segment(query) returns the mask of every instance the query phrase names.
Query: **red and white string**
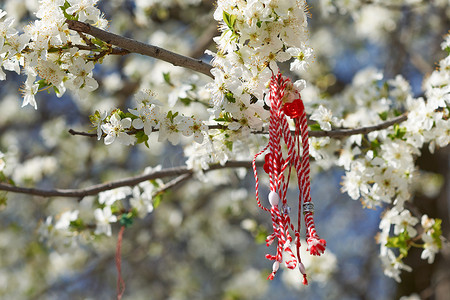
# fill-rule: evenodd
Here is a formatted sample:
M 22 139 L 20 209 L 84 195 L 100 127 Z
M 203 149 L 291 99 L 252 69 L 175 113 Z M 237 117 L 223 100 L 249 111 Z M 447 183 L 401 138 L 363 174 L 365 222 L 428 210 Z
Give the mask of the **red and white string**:
M 308 132 L 306 113 L 299 92 L 286 89 L 287 85 L 293 86 L 289 79 L 279 73 L 272 76 L 268 98 L 270 103 L 269 142 L 265 148 L 254 156 L 253 163 L 257 204 L 262 209 L 271 213 L 273 233 L 268 236 L 266 242 L 269 247 L 276 239 L 277 243 L 276 255 L 267 254 L 266 258 L 274 261 L 273 270 L 268 279 L 272 280 L 283 260 L 283 252 L 290 256 L 284 264 L 292 270 L 298 266 L 303 278 L 303 284 L 307 284 L 306 273 L 300 257 L 300 228 L 302 208 L 306 227 L 306 238 L 310 254 L 319 255 L 324 252 L 326 244 L 325 240 L 319 238 L 316 231 L 313 217 L 314 213 L 310 193 L 310 174 Z M 296 230 L 290 220 L 287 198 L 287 190 L 292 166 L 296 171 L 299 189 L 298 214 L 298 222 Z M 268 174 L 270 191 L 269 195 L 270 209 L 261 204 L 259 196 L 259 182 L 256 167 L 256 158 L 268 150 L 270 151 L 266 154 L 264 169 Z M 292 137 L 287 117 L 294 119 L 295 125 L 295 135 Z M 292 251 L 291 246 L 292 238 L 291 233 L 295 235 L 296 255 Z M 290 93 L 295 92 L 295 101 L 284 103 L 283 99 L 291 99 L 290 95 L 284 95 Z M 283 159 L 282 146 L 282 139 L 287 149 L 287 157 Z M 301 133 L 301 145 L 299 136 Z M 288 177 L 284 176 L 287 171 Z M 300 151 L 302 147 L 301 160 Z M 279 205 L 281 203 L 281 211 Z

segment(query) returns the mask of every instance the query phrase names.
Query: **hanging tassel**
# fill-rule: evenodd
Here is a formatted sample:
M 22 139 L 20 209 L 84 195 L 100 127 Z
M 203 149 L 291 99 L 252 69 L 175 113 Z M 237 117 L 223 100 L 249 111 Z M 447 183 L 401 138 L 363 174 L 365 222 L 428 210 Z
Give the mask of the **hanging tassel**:
M 267 247 L 277 240 L 277 250 L 276 255 L 266 254 L 267 259 L 274 261 L 272 271 L 267 279 L 272 280 L 278 270 L 279 266 L 283 261 L 283 253 L 286 252 L 290 258 L 285 263 L 286 267 L 293 269 L 298 267 L 302 276 L 302 283 L 308 285 L 306 271 L 300 257 L 300 226 L 302 209 L 305 219 L 308 249 L 312 255 L 319 255 L 324 252 L 326 245 L 325 240 L 319 238 L 316 232 L 313 218 L 314 210 L 310 195 L 310 177 L 308 131 L 305 109 L 299 94 L 295 89 L 291 81 L 279 73 L 271 77 L 269 99 L 270 104 L 269 143 L 263 150 L 256 154 L 253 160 L 253 167 L 255 179 L 256 198 L 258 206 L 271 214 L 272 220 L 273 233 L 266 238 Z M 289 215 L 290 209 L 288 205 L 286 196 L 292 166 L 296 170 L 300 192 L 299 196 L 298 221 L 296 230 L 291 222 Z M 259 198 L 259 183 L 256 168 L 256 157 L 269 150 L 265 157 L 264 171 L 269 175 L 269 184 L 270 190 L 269 197 L 270 209 L 263 206 Z M 286 117 L 292 118 L 295 123 L 295 133 L 293 138 Z M 282 138 L 289 152 L 285 160 L 283 157 L 281 142 Z M 296 255 L 292 252 L 291 245 L 292 239 L 291 232 L 295 235 Z M 300 148 L 303 149 L 300 160 Z M 289 175 L 285 178 L 286 169 Z

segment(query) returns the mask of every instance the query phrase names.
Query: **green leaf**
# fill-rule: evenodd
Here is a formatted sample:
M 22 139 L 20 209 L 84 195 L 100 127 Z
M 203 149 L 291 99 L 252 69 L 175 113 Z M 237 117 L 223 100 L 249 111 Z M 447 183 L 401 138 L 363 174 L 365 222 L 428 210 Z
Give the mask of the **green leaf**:
M 450 46 L 448 46 L 443 50 L 446 51 L 449 56 L 450 54 Z
M 122 118 L 131 118 L 133 120 L 139 117 L 129 112 L 124 112 L 124 117 Z
M 59 89 L 55 86 L 53 86 L 53 90 L 56 91 L 54 92 L 58 94 L 59 93 Z M 51 92 L 49 91 L 48 91 L 49 93 Z
M 52 47 L 48 49 L 47 52 L 50 53 L 55 53 L 60 51 L 60 49 L 55 47 Z
M 153 199 L 153 206 L 155 209 L 160 205 L 162 198 L 162 194 L 160 194 L 156 195 Z
M 311 131 L 321 131 L 321 128 L 319 124 L 317 123 L 316 123 L 309 125 L 310 132 Z
M 111 212 L 112 214 L 116 214 L 121 212 L 121 205 L 119 201 L 116 201 L 115 203 L 111 205 Z M 102 206 L 104 207 L 100 207 L 103 208 L 107 205 Z
M 175 117 L 180 113 L 177 112 L 173 113 L 172 111 L 168 111 L 167 116 L 167 118 L 171 120 L 171 122 L 173 122 Z
M 223 19 L 225 23 L 233 33 L 235 33 L 235 29 L 234 27 L 236 22 L 237 16 L 235 15 L 231 15 L 225 11 L 223 11 Z
M 130 227 L 133 223 L 133 214 L 130 212 L 126 213 L 123 213 L 120 217 L 119 222 L 121 225 L 126 227 L 126 228 Z
M 91 42 L 101 47 L 102 47 L 106 44 L 105 43 L 104 41 L 97 38 L 93 38 L 92 40 L 91 38 Z
M 44 79 L 40 79 L 42 80 L 37 81 L 38 85 L 38 90 L 40 90 L 49 86 L 49 83 Z
M 0 193 L 0 211 L 1 211 L 6 208 L 7 204 L 7 192 L 3 192 L 5 191 L 1 192 Z
M 230 113 L 226 112 L 224 115 L 225 121 L 228 122 L 232 122 L 233 120 L 232 115 L 231 117 Z
M 396 139 L 403 139 L 403 138 L 407 131 L 405 127 L 400 127 L 399 124 L 394 124 L 394 132 L 395 133 L 387 135 L 393 140 Z
M 71 7 L 70 3 L 67 1 L 65 1 L 64 5 L 60 7 L 66 19 L 73 20 L 79 21 L 78 20 L 78 16 L 70 15 L 67 13 L 66 12 L 67 8 Z
M 376 139 L 370 142 L 370 147 L 369 149 L 373 151 L 374 157 L 378 156 L 378 150 L 380 150 L 381 146 L 380 141 L 379 143 L 378 139 Z
M 268 235 L 268 233 L 266 229 L 262 228 L 258 228 L 256 233 L 255 238 L 256 243 L 262 244 L 265 243 L 266 239 Z
M 75 220 L 70 222 L 70 226 L 72 230 L 76 231 L 81 230 L 85 228 L 85 225 L 82 219 L 77 219 Z
M 150 180 L 150 182 L 155 188 L 159 188 L 160 186 L 160 185 L 157 180 Z
M 235 15 L 231 15 L 230 19 L 230 23 L 231 25 L 232 31 L 234 31 L 234 27 L 236 22 L 237 16 Z
M 223 11 L 223 19 L 225 23 L 226 23 L 229 28 L 231 28 L 231 19 L 230 14 L 229 14 L 225 11 Z
M 171 86 L 175 86 L 174 85 L 171 81 L 170 74 L 168 71 L 167 73 L 163 73 L 163 77 L 165 82 Z
M 407 256 L 409 248 L 410 248 L 409 243 L 411 239 L 409 236 L 408 232 L 405 230 L 397 236 L 391 237 L 389 237 L 387 243 L 386 242 L 386 247 L 394 248 L 398 248 L 401 254 L 405 257 Z
M 378 114 L 381 119 L 381 120 L 386 121 L 388 116 L 388 112 L 386 111 Z
M 137 139 L 137 143 L 145 143 L 147 142 L 149 138 L 148 137 L 145 133 L 144 131 L 138 131 L 135 135 L 135 136 Z
M 117 109 L 115 113 L 117 113 L 120 117 L 122 119 L 126 118 L 126 113 L 122 111 L 119 109 Z
M 236 98 L 235 100 L 233 93 L 229 92 L 225 94 L 225 97 L 229 102 L 234 103 L 236 102 Z
M 225 143 L 224 141 L 225 145 L 227 148 L 228 149 L 231 151 L 233 150 L 233 142 L 231 141 L 225 141 Z
M 442 248 L 442 242 L 440 236 L 441 238 L 442 233 L 441 224 L 442 224 L 442 220 L 438 218 L 435 219 L 435 223 L 432 227 L 432 233 L 431 235 L 433 239 L 440 249 Z
M 180 102 L 181 102 L 186 106 L 188 106 L 192 101 L 193 103 L 193 100 L 187 97 L 183 97 L 185 98 L 178 98 Z
M 401 115 L 402 113 L 403 112 L 397 109 L 394 109 L 393 112 L 394 112 L 394 116 L 396 116 L 396 117 Z
M 89 116 L 89 118 L 90 122 L 94 125 L 98 124 L 97 123 L 100 119 L 100 113 L 97 109 L 94 114 Z

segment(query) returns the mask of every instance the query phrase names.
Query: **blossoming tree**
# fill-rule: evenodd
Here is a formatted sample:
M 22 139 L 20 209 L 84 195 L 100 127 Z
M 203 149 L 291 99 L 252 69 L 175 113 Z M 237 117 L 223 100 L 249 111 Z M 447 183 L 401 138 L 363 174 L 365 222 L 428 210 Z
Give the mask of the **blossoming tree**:
M 416 272 L 406 261 L 409 254 L 420 248 L 420 258 L 431 265 L 446 242 L 442 224 L 448 223 L 448 213 L 434 212 L 419 199 L 427 194 L 431 199 L 446 184 L 447 194 L 441 192 L 448 205 L 448 181 L 438 175 L 421 170 L 421 158 L 436 152 L 442 156 L 450 140 L 450 35 L 445 36 L 450 8 L 448 1 L 396 0 L 353 1 L 258 0 L 206 1 L 140 1 L 44 0 L 5 3 L 0 13 L 0 72 L 2 99 L 0 103 L 0 186 L 2 225 L 0 240 L 6 258 L 2 263 L 0 295 L 18 298 L 60 297 L 68 285 L 76 286 L 72 295 L 112 297 L 114 283 L 103 289 L 98 274 L 110 269 L 117 286 L 117 297 L 144 298 L 150 291 L 155 298 L 191 299 L 201 297 L 244 299 L 264 297 L 268 285 L 261 276 L 272 280 L 283 265 L 283 287 L 299 288 L 311 282 L 355 283 L 336 281 L 341 269 L 338 241 L 331 238 L 339 218 L 324 217 L 326 207 L 339 216 L 336 199 L 346 196 L 321 193 L 327 177 L 341 176 L 341 191 L 376 213 L 378 254 L 384 274 L 400 283 L 403 271 Z M 265 263 L 261 240 L 275 251 L 264 256 L 273 263 Z M 363 249 L 367 243 L 360 239 L 356 247 Z M 342 291 L 354 296 L 358 288 Z M 243 251 L 250 246 L 257 254 Z M 87 287 L 96 293 L 84 294 Z

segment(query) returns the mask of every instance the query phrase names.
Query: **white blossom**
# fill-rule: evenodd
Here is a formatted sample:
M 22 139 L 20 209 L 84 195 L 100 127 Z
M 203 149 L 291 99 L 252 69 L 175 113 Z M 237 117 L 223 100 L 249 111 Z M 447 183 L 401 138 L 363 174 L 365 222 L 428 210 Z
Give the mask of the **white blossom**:
M 411 267 L 406 265 L 397 259 L 394 253 L 389 249 L 388 248 L 386 255 L 381 256 L 381 260 L 384 271 L 384 274 L 389 277 L 394 278 L 398 283 L 402 281 L 401 280 L 400 275 L 402 270 L 404 270 L 409 272 L 413 271 Z
M 134 144 L 135 140 L 135 137 L 127 134 L 126 129 L 130 128 L 132 122 L 130 118 L 126 118 L 122 119 L 120 117 L 116 112 L 111 117 L 109 123 L 101 125 L 103 132 L 107 135 L 104 140 L 106 146 L 114 142 L 116 137 L 121 144 L 127 145 Z
M 122 187 L 110 190 L 99 193 L 99 203 L 107 206 L 111 206 L 116 201 L 124 199 L 128 196 L 132 194 L 132 189 L 129 187 Z
M 55 224 L 55 229 L 60 230 L 67 230 L 69 227 L 71 222 L 76 220 L 78 219 L 79 211 L 77 210 L 73 210 L 75 211 L 69 211 L 65 212 L 60 216 L 58 220 Z
M 322 105 L 320 105 L 318 109 L 317 108 L 311 116 L 310 119 L 318 122 L 322 130 L 328 131 L 332 129 L 331 128 L 332 123 L 339 126 L 339 122 L 337 118 L 332 116 L 332 112 L 328 109 L 326 108 Z
M 111 236 L 111 227 L 110 223 L 116 222 L 117 221 L 117 217 L 116 216 L 112 214 L 110 206 L 105 206 L 103 209 L 99 208 L 95 209 L 94 214 L 96 222 L 96 225 L 95 234 L 106 234 L 107 236 Z

